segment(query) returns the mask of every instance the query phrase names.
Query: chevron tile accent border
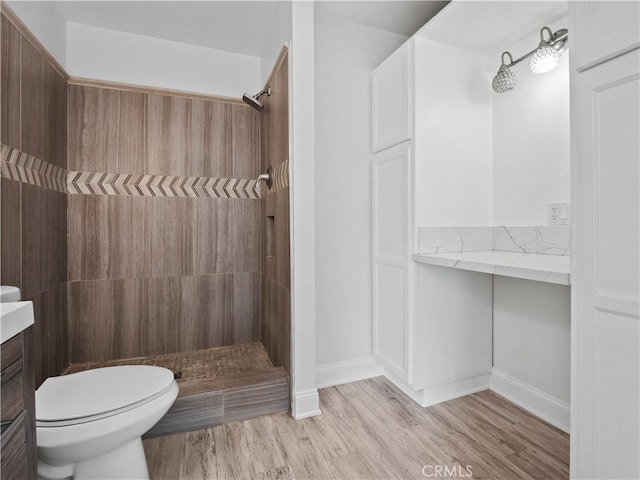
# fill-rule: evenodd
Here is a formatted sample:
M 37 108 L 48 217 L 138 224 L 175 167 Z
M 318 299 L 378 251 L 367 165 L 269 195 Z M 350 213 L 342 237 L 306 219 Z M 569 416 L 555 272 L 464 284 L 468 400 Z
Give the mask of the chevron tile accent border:
M 267 194 L 276 192 L 277 191 L 289 187 L 289 160 L 287 159 L 274 168 L 273 175 L 273 183 L 272 188 L 268 189 Z
M 57 167 L 45 161 L 2 144 L 0 147 L 0 173 L 2 177 L 64 193 L 66 193 L 66 187 L 67 173 L 65 169 Z
M 157 175 L 116 174 L 89 172 L 79 172 L 69 171 L 67 177 L 67 191 L 71 194 L 98 195 L 121 195 L 171 197 L 200 197 L 242 199 L 260 199 L 259 192 L 254 189 L 255 180 L 245 179 L 202 177 L 188 177 Z
M 259 190 L 255 189 L 255 179 L 218 178 L 212 177 L 184 177 L 178 176 L 67 171 L 42 160 L 5 145 L 0 145 L 0 172 L 3 177 L 65 193 L 88 195 L 120 195 L 193 198 L 199 197 L 239 199 L 257 199 L 261 197 Z

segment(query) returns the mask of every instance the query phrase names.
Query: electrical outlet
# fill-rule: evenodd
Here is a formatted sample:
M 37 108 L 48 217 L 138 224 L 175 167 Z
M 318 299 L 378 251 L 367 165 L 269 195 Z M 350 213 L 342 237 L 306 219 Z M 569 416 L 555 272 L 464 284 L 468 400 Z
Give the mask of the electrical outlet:
M 571 211 L 569 202 L 550 202 L 548 205 L 548 225 L 570 225 L 571 217 Z

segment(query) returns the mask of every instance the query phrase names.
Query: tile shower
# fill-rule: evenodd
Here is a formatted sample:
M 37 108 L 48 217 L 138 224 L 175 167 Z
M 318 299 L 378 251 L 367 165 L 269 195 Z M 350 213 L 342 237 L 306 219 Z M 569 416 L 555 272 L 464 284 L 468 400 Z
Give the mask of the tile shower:
M 269 411 L 289 409 L 290 318 L 287 53 L 284 49 L 270 78 L 272 92 L 260 114 L 239 101 L 71 80 L 28 33 L 2 14 L 2 283 L 21 286 L 25 298 L 33 300 L 36 314 L 36 386 L 50 376 L 104 365 L 124 363 L 164 364 L 173 368 L 184 393 L 176 404 L 177 409 L 197 411 L 197 406 L 208 401 L 209 408 L 185 426 L 192 429 Z M 271 164 L 276 173 L 272 189 L 254 190 L 255 178 Z M 182 419 L 173 412 L 155 434 L 168 433 Z M 238 404 L 238 398 L 249 398 L 247 405 Z M 224 410 L 224 401 L 235 409 Z

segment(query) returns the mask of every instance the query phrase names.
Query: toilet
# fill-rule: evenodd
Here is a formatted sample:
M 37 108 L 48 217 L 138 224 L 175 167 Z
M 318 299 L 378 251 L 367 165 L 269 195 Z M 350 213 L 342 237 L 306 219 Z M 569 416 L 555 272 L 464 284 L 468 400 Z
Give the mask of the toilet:
M 48 378 L 36 391 L 36 424 L 38 459 L 38 477 L 44 479 L 149 479 L 148 471 L 141 437 L 157 423 L 171 407 L 178 395 L 178 386 L 174 379 L 173 372 L 165 368 L 153 366 L 128 365 L 100 368 L 62 376 Z

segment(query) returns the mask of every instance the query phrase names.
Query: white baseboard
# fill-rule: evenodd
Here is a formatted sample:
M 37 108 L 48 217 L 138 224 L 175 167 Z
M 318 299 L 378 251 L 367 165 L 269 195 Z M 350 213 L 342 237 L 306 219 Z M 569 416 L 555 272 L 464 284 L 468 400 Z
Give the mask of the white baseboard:
M 427 407 L 433 405 L 481 391 L 488 390 L 490 385 L 490 373 L 482 374 L 454 382 L 435 386 L 416 391 L 410 386 L 386 369 L 384 372 L 386 378 L 390 381 L 414 401 L 423 407 Z
M 427 388 L 424 389 L 422 395 L 423 398 L 421 404 L 424 407 L 430 406 L 450 400 L 486 390 L 490 389 L 490 373 L 485 373 L 450 383 Z
M 357 381 L 379 376 L 383 374 L 383 368 L 375 362 L 374 357 L 367 357 L 358 359 L 317 366 L 316 368 L 316 384 L 317 388 L 324 388 Z
M 314 416 L 320 415 L 321 413 L 319 406 L 319 397 L 317 389 L 308 390 L 299 392 L 295 392 L 293 396 L 292 409 L 292 416 L 297 420 Z
M 551 396 L 501 371 L 494 368 L 491 375 L 491 389 L 509 400 L 515 404 L 537 416 L 567 433 L 570 431 L 570 408 L 569 404 Z

